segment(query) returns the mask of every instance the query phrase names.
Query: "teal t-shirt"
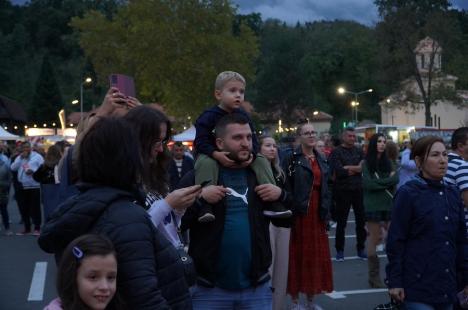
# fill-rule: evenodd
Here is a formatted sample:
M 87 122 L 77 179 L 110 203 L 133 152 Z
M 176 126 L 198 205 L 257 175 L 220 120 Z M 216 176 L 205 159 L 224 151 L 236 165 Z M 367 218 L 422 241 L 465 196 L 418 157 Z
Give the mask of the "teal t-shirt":
M 220 168 L 219 177 L 220 184 L 230 188 L 232 192 L 226 196 L 226 214 L 223 234 L 219 251 L 219 260 L 217 266 L 216 286 L 225 289 L 231 290 L 244 289 L 251 286 L 249 275 L 251 270 L 251 261 L 252 257 L 251 248 L 251 239 L 249 218 L 248 211 L 248 192 L 247 173 L 245 169 L 234 169 Z

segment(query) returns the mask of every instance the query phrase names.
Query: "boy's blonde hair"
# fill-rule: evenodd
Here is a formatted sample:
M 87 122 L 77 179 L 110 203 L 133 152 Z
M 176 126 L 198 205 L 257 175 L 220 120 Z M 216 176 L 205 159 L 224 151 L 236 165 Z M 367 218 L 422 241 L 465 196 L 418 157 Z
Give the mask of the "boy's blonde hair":
M 238 81 L 242 82 L 245 87 L 246 83 L 245 78 L 240 74 L 236 72 L 232 71 L 224 71 L 219 74 L 216 79 L 215 84 L 215 90 L 222 90 L 222 89 L 227 82 L 232 81 Z

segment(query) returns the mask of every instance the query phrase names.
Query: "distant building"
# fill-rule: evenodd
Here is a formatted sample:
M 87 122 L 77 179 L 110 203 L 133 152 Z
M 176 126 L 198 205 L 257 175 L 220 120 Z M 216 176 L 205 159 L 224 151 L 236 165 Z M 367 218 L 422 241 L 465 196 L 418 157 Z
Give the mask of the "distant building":
M 437 42 L 427 36 L 425 39 L 421 40 L 414 51 L 417 65 L 422 78 L 423 86 L 427 90 L 429 81 L 428 74 L 431 57 L 433 57 L 433 65 L 431 85 L 431 89 L 444 88 L 453 93 L 454 96 L 459 98 L 459 102 L 447 100 L 435 100 L 431 106 L 431 114 L 432 126 L 441 129 L 453 129 L 462 126 L 468 126 L 468 90 L 457 90 L 456 85 L 457 77 L 442 72 L 442 49 Z M 416 81 L 413 77 L 401 82 L 399 90 L 380 102 L 382 123 L 390 125 L 413 126 L 425 126 L 425 108 L 423 103 L 414 100 L 421 100 L 421 93 Z

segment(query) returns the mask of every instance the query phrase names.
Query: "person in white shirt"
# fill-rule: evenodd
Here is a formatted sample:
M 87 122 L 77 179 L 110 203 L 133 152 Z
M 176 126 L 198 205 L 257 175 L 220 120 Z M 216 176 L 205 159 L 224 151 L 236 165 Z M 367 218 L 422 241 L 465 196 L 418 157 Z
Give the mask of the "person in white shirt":
M 24 230 L 16 235 L 26 235 L 31 233 L 31 218 L 34 226 L 33 235 L 38 236 L 40 233 L 41 222 L 40 189 L 40 183 L 39 183 L 33 179 L 33 173 L 41 166 L 44 161 L 43 157 L 38 153 L 31 150 L 31 146 L 29 142 L 23 142 L 21 152 L 11 165 L 11 170 L 17 172 L 17 178 L 22 187 L 17 195 L 22 196 L 23 203 L 20 206 L 20 210 L 24 224 Z

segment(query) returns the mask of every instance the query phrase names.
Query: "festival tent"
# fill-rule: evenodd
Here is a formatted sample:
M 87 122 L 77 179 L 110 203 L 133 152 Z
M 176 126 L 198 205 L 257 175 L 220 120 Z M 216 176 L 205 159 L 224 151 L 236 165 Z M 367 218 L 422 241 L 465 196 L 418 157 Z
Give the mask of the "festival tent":
M 0 140 L 16 140 L 20 139 L 20 137 L 16 135 L 10 133 L 1 127 L 0 128 Z
M 172 137 L 172 140 L 176 142 L 181 142 L 194 141 L 196 133 L 196 130 L 194 126 L 192 125 L 191 127 L 181 133 L 176 135 Z

